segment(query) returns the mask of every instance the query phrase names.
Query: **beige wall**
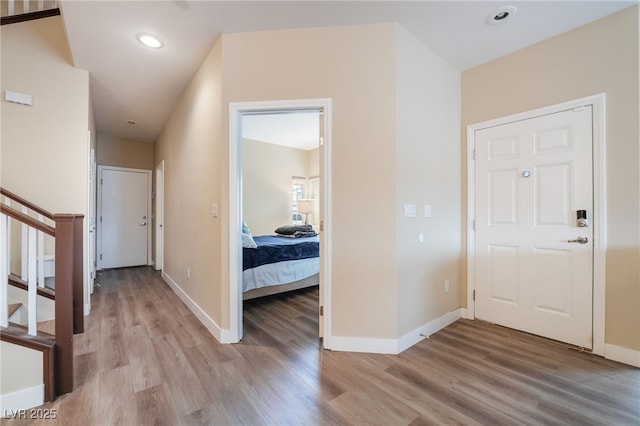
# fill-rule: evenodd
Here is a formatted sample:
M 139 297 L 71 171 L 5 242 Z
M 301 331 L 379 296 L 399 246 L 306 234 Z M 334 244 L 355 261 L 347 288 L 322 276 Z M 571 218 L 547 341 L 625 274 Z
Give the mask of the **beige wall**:
M 465 126 L 483 121 L 600 93 L 606 93 L 606 156 L 607 160 L 606 189 L 607 209 L 606 231 L 607 235 L 606 278 L 606 343 L 640 351 L 640 239 L 639 128 L 639 56 L 638 5 L 463 73 L 462 77 L 463 111 L 462 145 L 466 148 Z M 466 286 L 463 282 L 461 289 L 461 304 L 465 304 Z
M 2 101 L 2 139 L 1 180 L 4 187 L 52 212 L 85 213 L 87 208 L 87 162 L 88 154 L 87 131 L 89 127 L 89 91 L 88 72 L 72 67 L 61 17 L 53 17 L 24 23 L 2 26 L 2 91 L 9 90 L 32 95 L 34 102 L 32 107 Z
M 124 139 L 103 134 L 99 134 L 97 138 L 97 165 L 150 170 L 154 170 L 154 144 L 143 142 Z
M 384 338 L 395 338 L 397 333 L 395 239 L 395 24 L 322 28 L 223 35 L 223 52 L 224 82 L 223 103 L 248 101 L 316 98 L 332 98 L 332 198 L 329 202 L 332 214 L 332 284 L 333 334 L 339 336 L 354 336 Z M 223 123 L 229 122 L 226 106 L 223 110 Z M 224 126 L 222 140 L 228 139 L 228 126 Z
M 0 351 L 2 355 L 0 358 L 0 366 L 2 373 L 2 380 L 0 380 L 0 395 L 5 395 L 31 388 L 36 386 L 43 385 L 43 356 L 42 352 L 29 349 L 24 347 L 3 341 L 0 344 Z M 23 369 L 18 366 L 29 366 L 29 368 Z M 9 411 L 12 407 L 2 407 Z
M 88 168 L 89 146 L 87 131 L 93 128 L 89 90 L 89 76 L 87 72 L 73 67 L 61 16 L 43 19 L 10 25 L 4 25 L 0 28 L 1 48 L 1 91 L 9 90 L 32 95 L 34 103 L 32 107 L 0 101 L 1 129 L 0 160 L 0 182 L 2 186 L 54 213 L 79 213 L 87 216 L 88 206 Z M 32 386 L 34 380 L 26 379 L 19 383 L 25 358 L 32 355 L 41 358 L 41 354 L 23 354 L 20 349 L 10 348 L 3 342 L 2 347 L 2 393 Z M 85 232 L 84 245 L 86 254 L 87 236 Z M 37 374 L 42 384 L 42 371 Z M 12 367 L 4 367 L 12 360 Z M 85 290 L 88 281 L 85 274 Z M 85 266 L 89 258 L 85 255 Z M 34 361 L 33 366 L 42 365 Z
M 165 186 L 164 190 L 165 204 L 163 227 L 164 231 L 164 272 L 221 328 L 229 328 L 229 314 L 228 279 L 223 278 L 228 274 L 227 238 L 222 235 L 226 230 L 228 206 L 223 197 L 228 171 L 227 142 L 221 139 L 221 63 L 222 47 L 219 41 L 212 49 L 177 104 L 156 143 L 154 165 L 164 160 Z M 211 214 L 212 203 L 218 203 L 220 215 L 215 219 Z M 188 266 L 191 272 L 191 279 L 187 279 L 186 272 Z M 222 294 L 224 281 L 226 293 Z
M 461 246 L 461 170 L 459 137 L 460 119 L 460 73 L 405 30 L 398 26 L 397 35 L 397 145 L 396 149 L 397 187 L 396 215 L 397 219 L 398 305 L 400 336 L 459 307 L 459 298 Z M 415 204 L 417 208 L 417 218 L 404 218 L 404 203 Z M 432 218 L 424 218 L 424 204 L 432 207 Z M 445 292 L 444 281 L 449 280 L 450 290 Z M 424 241 L 418 240 L 421 233 Z
M 394 76 L 394 25 L 368 26 L 236 34 L 225 35 L 217 42 L 184 95 L 158 140 L 155 162 L 165 159 L 166 194 L 165 221 L 165 271 L 221 328 L 229 328 L 228 241 L 228 102 L 313 98 L 333 98 L 333 159 L 334 197 L 332 201 L 334 252 L 333 284 L 334 333 L 339 335 L 393 337 L 397 334 L 395 303 L 396 281 L 394 247 L 395 193 L 394 136 L 395 123 Z M 220 203 L 219 218 L 210 217 L 211 202 Z M 190 263 L 192 270 L 192 280 L 186 280 L 184 270 Z M 353 211 L 370 211 L 364 220 Z M 361 233 L 363 227 L 376 232 Z M 370 49 L 373 39 L 377 49 Z M 354 161 L 358 171 L 354 178 Z
M 90 132 L 92 140 L 88 141 L 88 130 L 94 129 L 89 87 L 89 76 L 87 72 L 73 67 L 61 16 L 1 26 L 2 91 L 10 90 L 34 96 L 32 107 L 0 101 L 2 123 L 1 164 L 0 182 L 2 186 L 54 213 L 79 213 L 85 215 L 85 226 L 88 218 L 88 162 L 90 146 L 95 146 L 95 131 Z M 87 231 L 84 235 L 85 253 L 88 246 Z M 85 272 L 89 260 L 85 255 Z M 85 278 L 85 289 L 89 281 Z
M 309 151 L 256 141 L 244 139 L 242 143 L 243 201 L 243 218 L 247 223 L 253 235 L 272 235 L 277 227 L 286 224 L 290 224 L 292 220 L 292 202 L 291 185 L 293 176 L 302 177 L 308 177 Z
M 459 74 L 395 24 L 372 25 L 232 34 L 225 34 L 215 45 L 177 107 L 157 143 L 155 162 L 165 159 L 166 190 L 165 221 L 165 272 L 222 328 L 229 328 L 228 241 L 228 106 L 230 102 L 323 98 L 332 99 L 331 171 L 333 180 L 332 199 L 328 201 L 332 216 L 332 283 L 333 335 L 392 339 L 458 307 L 458 296 L 460 241 Z M 416 198 L 433 204 L 439 217 L 430 222 L 422 219 L 418 228 L 401 219 L 400 201 Z M 417 230 L 424 230 L 427 243 L 416 251 L 414 242 Z M 449 295 L 439 291 L 443 278 L 450 279 L 452 288 Z M 443 189 L 437 188 L 432 173 L 442 182 L 442 175 L 451 176 Z M 213 219 L 209 213 L 213 201 L 220 205 L 220 216 Z M 422 171 L 424 164 L 412 159 L 422 155 L 432 171 Z M 190 265 L 193 277 L 188 281 L 183 270 Z M 397 247 L 409 258 L 398 259 Z M 411 161 L 411 166 L 405 170 L 405 161 Z

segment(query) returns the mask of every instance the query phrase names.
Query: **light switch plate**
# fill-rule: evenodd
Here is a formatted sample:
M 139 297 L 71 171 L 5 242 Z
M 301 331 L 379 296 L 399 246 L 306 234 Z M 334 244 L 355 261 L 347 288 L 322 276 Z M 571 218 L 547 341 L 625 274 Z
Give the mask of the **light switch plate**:
M 404 216 L 407 217 L 416 217 L 416 205 L 414 204 L 405 204 L 404 207 Z

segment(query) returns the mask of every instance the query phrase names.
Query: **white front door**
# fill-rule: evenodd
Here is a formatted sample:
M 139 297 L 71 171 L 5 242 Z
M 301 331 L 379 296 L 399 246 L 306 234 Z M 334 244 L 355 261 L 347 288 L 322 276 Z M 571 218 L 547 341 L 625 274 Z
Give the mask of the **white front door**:
M 151 181 L 150 172 L 109 168 L 100 168 L 100 217 L 98 225 L 100 230 L 100 244 L 98 256 L 99 269 L 145 265 L 148 264 L 149 216 L 150 218 L 149 199 Z
M 592 162 L 592 107 L 589 106 L 479 130 L 475 134 L 475 180 L 476 220 L 475 252 L 476 318 L 587 348 L 593 346 L 592 307 L 593 277 L 593 229 L 592 225 L 593 199 Z M 578 219 L 580 209 L 586 211 L 588 226 L 580 227 Z

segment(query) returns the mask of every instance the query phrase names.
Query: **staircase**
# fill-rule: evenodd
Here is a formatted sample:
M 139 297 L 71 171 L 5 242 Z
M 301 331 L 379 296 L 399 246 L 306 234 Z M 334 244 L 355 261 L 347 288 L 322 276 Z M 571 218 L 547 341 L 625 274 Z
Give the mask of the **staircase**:
M 53 401 L 56 396 L 73 391 L 73 334 L 84 332 L 83 301 L 83 215 L 69 214 L 53 214 L 0 187 L 0 341 L 42 353 L 42 366 L 44 389 L 44 401 Z M 45 250 L 54 250 L 54 277 L 45 277 L 45 261 L 52 256 L 45 255 Z M 34 367 L 27 365 L 21 366 L 27 369 Z
M 0 12 L 2 25 L 23 22 L 29 20 L 38 19 L 47 17 L 60 15 L 57 0 L 2 0 Z

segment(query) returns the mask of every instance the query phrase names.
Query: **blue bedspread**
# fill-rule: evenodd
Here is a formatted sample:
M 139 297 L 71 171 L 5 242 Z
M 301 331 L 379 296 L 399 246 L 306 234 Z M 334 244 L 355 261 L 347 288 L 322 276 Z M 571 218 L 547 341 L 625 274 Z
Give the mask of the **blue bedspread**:
M 276 263 L 282 261 L 311 258 L 319 256 L 319 236 L 298 238 L 277 236 L 253 236 L 258 247 L 253 249 L 249 248 L 243 248 L 243 270 L 257 267 L 265 264 Z

